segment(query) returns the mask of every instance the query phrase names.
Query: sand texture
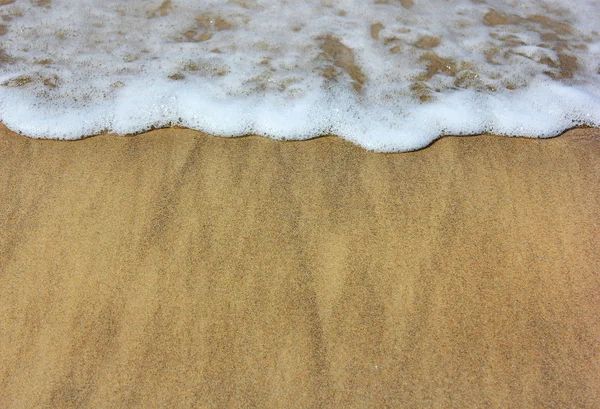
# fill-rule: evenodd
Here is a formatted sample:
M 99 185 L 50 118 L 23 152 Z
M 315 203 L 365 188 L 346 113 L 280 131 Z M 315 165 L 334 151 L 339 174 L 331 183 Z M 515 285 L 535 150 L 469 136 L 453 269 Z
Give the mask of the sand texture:
M 333 408 L 599 408 L 600 400 L 600 131 L 579 129 L 547 141 L 485 136 L 444 138 L 421 152 L 376 155 L 332 136 L 304 142 L 279 142 L 257 137 L 230 139 L 210 137 L 196 131 L 169 129 L 129 137 L 101 136 L 73 142 L 31 140 L 0 128 L 0 408 Z

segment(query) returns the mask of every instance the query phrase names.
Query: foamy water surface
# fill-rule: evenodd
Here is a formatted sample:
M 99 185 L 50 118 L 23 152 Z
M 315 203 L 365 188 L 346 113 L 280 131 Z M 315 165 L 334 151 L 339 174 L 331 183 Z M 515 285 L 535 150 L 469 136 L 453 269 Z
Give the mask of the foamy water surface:
M 143 0 L 0 0 L 0 120 L 12 129 L 32 137 L 74 139 L 103 132 L 134 133 L 157 127 L 179 125 L 223 136 L 258 134 L 280 139 L 305 139 L 333 133 L 374 151 L 400 151 L 418 149 L 442 135 L 490 133 L 536 137 L 549 137 L 576 125 L 600 126 L 600 3 L 596 0 L 539 0 L 524 2 L 498 0 L 323 0 L 317 1 L 233 0 L 227 1 Z

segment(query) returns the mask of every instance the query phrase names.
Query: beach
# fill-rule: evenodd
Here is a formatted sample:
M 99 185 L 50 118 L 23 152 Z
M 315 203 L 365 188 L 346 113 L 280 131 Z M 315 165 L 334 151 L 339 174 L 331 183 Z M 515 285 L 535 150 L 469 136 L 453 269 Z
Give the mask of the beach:
M 419 151 L 391 154 L 369 152 L 337 137 L 282 142 L 260 137 L 221 138 L 186 129 L 166 128 L 132 136 L 101 135 L 77 141 L 33 140 L 0 127 L 0 408 L 191 408 L 232 407 L 283 408 L 304 407 L 477 408 L 600 408 L 600 129 L 574 129 L 550 140 L 492 136 L 446 137 Z

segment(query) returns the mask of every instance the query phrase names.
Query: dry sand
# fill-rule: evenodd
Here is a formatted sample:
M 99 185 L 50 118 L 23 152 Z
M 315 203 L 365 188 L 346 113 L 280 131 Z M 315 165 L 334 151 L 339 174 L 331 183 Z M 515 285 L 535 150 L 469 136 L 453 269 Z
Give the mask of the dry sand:
M 241 407 L 274 408 L 311 407 L 600 408 L 600 130 L 575 130 L 549 141 L 484 136 L 444 138 L 418 153 L 374 154 L 331 136 L 305 142 L 279 142 L 257 137 L 223 139 L 188 130 L 160 130 L 132 137 L 101 136 L 74 142 L 36 141 L 0 129 L 0 408 L 180 408 Z

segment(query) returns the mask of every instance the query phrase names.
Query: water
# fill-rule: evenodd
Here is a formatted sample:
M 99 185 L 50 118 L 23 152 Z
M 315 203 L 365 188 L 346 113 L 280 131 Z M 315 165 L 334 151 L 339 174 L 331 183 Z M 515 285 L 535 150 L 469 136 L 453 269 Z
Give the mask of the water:
M 186 1 L 0 0 L 0 120 L 13 130 L 35 138 L 75 139 L 103 132 L 134 133 L 157 127 L 180 125 L 222 136 L 257 134 L 279 139 L 306 139 L 325 134 L 335 134 L 374 151 L 402 151 L 419 149 L 442 135 L 489 133 L 548 138 L 576 125 L 600 126 L 600 2 L 593 0 L 554 0 L 522 2 L 495 0 L 368 0 L 276 1 L 270 0 Z

